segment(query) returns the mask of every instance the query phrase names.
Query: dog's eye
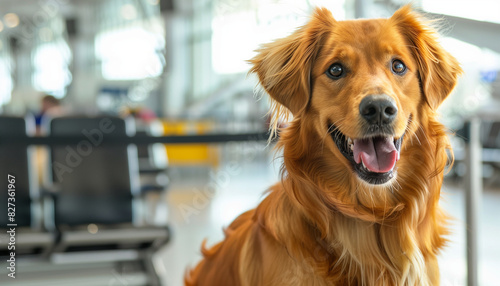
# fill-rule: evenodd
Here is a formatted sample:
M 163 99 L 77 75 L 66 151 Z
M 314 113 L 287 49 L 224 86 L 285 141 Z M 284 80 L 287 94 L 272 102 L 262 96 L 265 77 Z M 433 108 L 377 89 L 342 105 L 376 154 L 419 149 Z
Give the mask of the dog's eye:
M 400 60 L 394 60 L 392 63 L 392 70 L 395 74 L 402 75 L 406 72 L 407 68 L 405 64 Z
M 338 63 L 334 63 L 336 64 L 332 64 L 328 69 L 326 73 L 329 77 L 333 79 L 337 79 L 341 78 L 344 74 L 344 69 L 342 65 Z

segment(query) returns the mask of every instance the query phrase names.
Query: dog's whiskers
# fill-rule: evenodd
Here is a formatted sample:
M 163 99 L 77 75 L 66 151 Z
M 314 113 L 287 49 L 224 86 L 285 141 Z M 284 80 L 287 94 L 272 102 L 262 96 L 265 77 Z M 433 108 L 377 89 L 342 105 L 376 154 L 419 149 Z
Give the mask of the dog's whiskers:
M 418 141 L 419 145 L 423 145 L 422 144 L 418 136 L 419 135 L 415 133 L 414 136 L 410 136 L 410 141 L 412 146 L 414 145 L 413 138 L 416 137 L 414 138 Z M 412 120 L 411 116 L 408 122 L 408 123 L 405 128 L 405 132 L 410 133 L 410 126 L 413 122 L 413 118 Z
M 335 132 L 334 137 L 335 135 L 335 140 L 337 140 L 339 135 L 338 133 L 340 132 L 339 129 L 342 125 L 343 127 L 343 123 L 338 123 L 344 119 L 339 119 L 331 125 L 329 127 L 327 130 L 327 131 L 322 138 L 322 144 L 321 149 L 323 153 L 326 138 Z

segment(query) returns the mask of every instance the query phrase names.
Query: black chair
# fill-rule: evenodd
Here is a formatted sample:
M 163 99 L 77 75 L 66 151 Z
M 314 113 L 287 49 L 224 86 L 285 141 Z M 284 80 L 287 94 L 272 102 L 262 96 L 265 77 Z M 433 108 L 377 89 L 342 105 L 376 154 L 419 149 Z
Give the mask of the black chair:
M 76 144 L 50 146 L 50 167 L 52 171 L 47 180 L 53 193 L 53 224 L 46 227 L 56 229 L 61 236 L 52 254 L 52 260 L 57 263 L 71 263 L 85 260 L 114 261 L 119 262 L 135 260 L 141 263 L 149 277 L 148 285 L 159 285 L 159 280 L 152 263 L 152 254 L 169 240 L 169 230 L 167 226 L 148 226 L 144 217 L 144 194 L 140 188 L 137 150 L 134 145 L 120 144 L 107 144 L 110 138 L 121 138 L 135 135 L 133 120 L 125 120 L 120 118 L 100 116 L 96 117 L 74 116 L 54 118 L 46 123 L 47 133 L 51 136 L 79 136 L 83 138 Z
M 166 149 L 164 144 L 158 143 L 153 144 L 141 144 L 137 145 L 141 190 L 145 195 L 148 205 L 156 205 L 156 207 L 148 209 L 146 215 L 148 221 L 152 223 L 166 223 L 168 213 L 165 196 L 169 186 L 168 167 L 168 161 Z M 163 124 L 158 120 L 154 120 L 146 122 L 136 118 L 135 122 L 136 128 L 136 135 L 141 136 L 163 136 Z
M 7 246 L 9 238 L 5 231 L 15 228 L 16 238 L 15 251 L 16 255 L 32 255 L 47 254 L 54 242 L 54 234 L 48 232 L 43 229 L 41 199 L 34 161 L 35 147 L 21 144 L 8 144 L 9 138 L 15 137 L 20 138 L 26 138 L 30 135 L 34 134 L 35 128 L 34 118 L 28 116 L 24 118 L 20 117 L 0 116 L 0 139 L 6 143 L 0 145 L 0 183 L 3 189 L 0 193 L 0 230 L 5 239 L 0 236 L 0 256 L 8 256 L 10 252 Z M 14 192 L 7 192 L 8 184 L 8 178 L 12 179 Z
M 163 173 L 167 172 L 168 166 L 168 160 L 165 146 L 159 142 L 154 144 L 142 144 L 137 146 L 138 151 L 139 165 L 140 173 Z M 163 126 L 161 120 L 153 120 L 146 122 L 139 119 L 135 119 L 136 131 L 136 135 L 147 136 L 163 136 Z
M 481 160 L 484 167 L 489 167 L 488 175 L 485 171 L 483 174 L 486 179 L 485 185 L 497 185 L 500 181 L 498 180 L 500 171 L 500 121 L 496 121 L 486 119 L 481 122 L 480 137 L 479 139 L 482 145 L 481 152 Z M 456 136 L 455 137 L 462 140 L 463 144 L 456 144 L 459 146 L 454 146 L 455 163 L 453 167 L 454 174 L 461 175 L 465 174 L 465 169 L 466 151 L 463 147 L 465 146 L 465 142 L 469 140 L 470 134 L 469 130 L 471 125 L 468 121 L 463 126 L 455 132 Z
M 488 122 L 483 122 L 482 127 L 482 142 L 483 148 L 485 148 L 500 149 L 500 121 L 486 121 Z

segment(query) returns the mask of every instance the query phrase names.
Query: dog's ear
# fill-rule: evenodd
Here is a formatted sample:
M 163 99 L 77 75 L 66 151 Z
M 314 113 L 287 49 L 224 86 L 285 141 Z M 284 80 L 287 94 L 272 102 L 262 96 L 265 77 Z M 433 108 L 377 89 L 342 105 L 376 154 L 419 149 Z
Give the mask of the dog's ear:
M 310 96 L 311 82 L 311 71 L 314 60 L 318 53 L 325 35 L 330 31 L 329 27 L 335 23 L 335 21 L 330 11 L 317 8 L 310 21 L 305 25 L 297 30 L 289 36 L 264 45 L 256 51 L 259 53 L 252 59 L 249 62 L 253 65 L 250 71 L 257 74 L 261 85 L 266 91 L 276 102 L 290 110 L 293 115 L 297 115 L 307 105 Z
M 390 19 L 396 26 L 408 42 L 407 43 L 417 64 L 419 79 L 420 77 L 422 91 L 428 104 L 431 108 L 436 109 L 450 93 L 455 86 L 457 81 L 457 77 L 463 72 L 458 62 L 453 56 L 443 49 L 437 40 L 437 34 L 429 24 L 431 22 L 426 20 L 420 15 L 412 10 L 410 5 L 406 5 L 398 10 Z

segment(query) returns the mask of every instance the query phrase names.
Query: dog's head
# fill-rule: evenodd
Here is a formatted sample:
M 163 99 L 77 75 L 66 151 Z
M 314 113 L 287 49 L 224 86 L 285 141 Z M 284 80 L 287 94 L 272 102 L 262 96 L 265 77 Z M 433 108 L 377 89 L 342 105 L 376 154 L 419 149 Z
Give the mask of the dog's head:
M 262 86 L 275 102 L 277 112 L 292 112 L 294 119 L 284 133 L 285 140 L 295 143 L 285 147 L 285 163 L 289 173 L 297 168 L 302 175 L 312 168 L 323 178 L 308 178 L 314 181 L 350 185 L 350 189 L 364 187 L 376 188 L 392 186 L 402 171 L 410 175 L 421 162 L 412 146 L 418 149 L 437 148 L 429 140 L 438 131 L 428 130 L 436 109 L 452 90 L 461 71 L 458 62 L 438 44 L 434 31 L 409 6 L 405 6 L 388 19 L 336 21 L 327 9 L 317 9 L 309 22 L 291 35 L 263 46 L 256 57 L 251 60 L 253 67 L 251 71 L 257 74 Z M 429 145 L 424 148 L 422 140 L 427 140 Z M 295 160 L 295 164 L 287 164 L 286 160 Z M 426 150 L 431 154 L 437 150 Z M 275 114 L 276 119 L 283 114 Z

